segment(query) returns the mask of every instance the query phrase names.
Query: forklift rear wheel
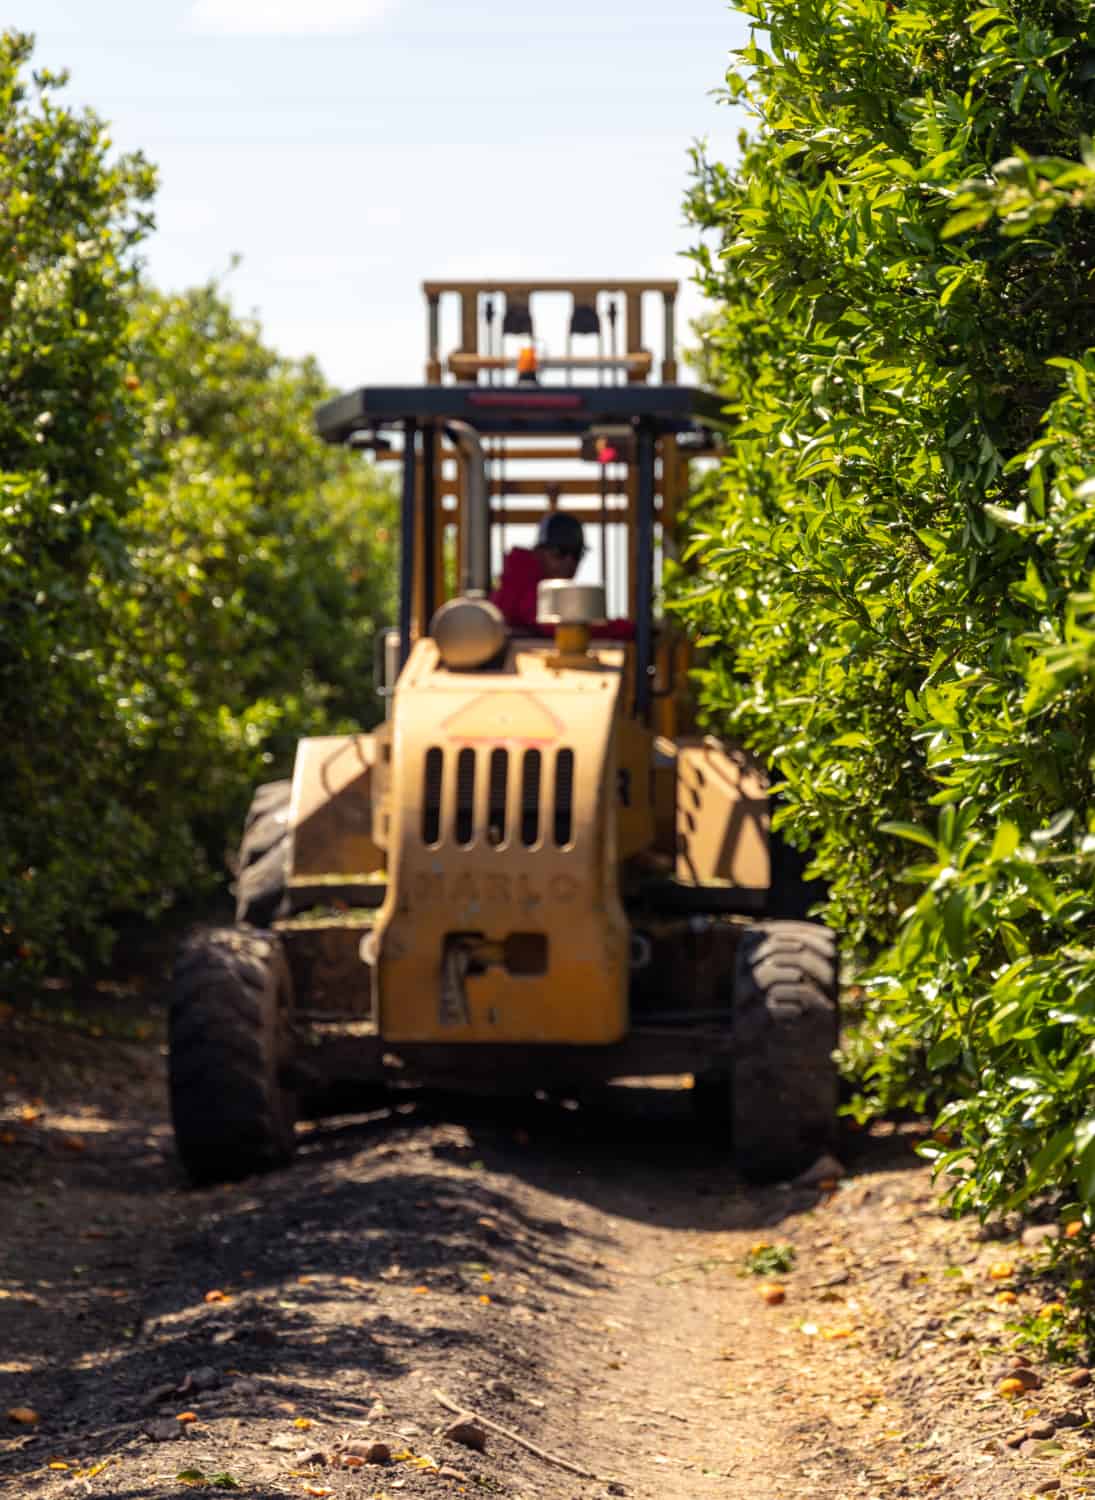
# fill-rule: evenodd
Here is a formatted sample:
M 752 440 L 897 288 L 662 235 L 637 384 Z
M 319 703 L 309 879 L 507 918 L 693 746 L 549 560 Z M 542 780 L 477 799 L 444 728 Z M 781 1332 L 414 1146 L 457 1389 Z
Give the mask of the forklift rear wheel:
M 256 786 L 244 825 L 245 836 L 249 833 L 258 819 L 269 813 L 276 813 L 287 811 L 291 794 L 292 783 L 290 779 L 284 779 Z
M 833 934 L 819 924 L 796 921 L 776 921 L 745 931 L 736 953 L 733 1022 L 734 1058 L 730 1100 L 735 1164 L 741 1175 L 758 1182 L 793 1178 L 834 1145 L 839 1080 L 833 1055 L 838 1039 L 837 991 L 838 987 L 837 950 Z
M 723 1070 L 695 1074 L 692 1087 L 692 1106 L 695 1119 L 702 1133 L 713 1140 L 723 1142 L 730 1134 L 733 1127 L 733 1087 L 731 1075 Z
M 237 903 L 236 920 L 263 928 L 284 913 L 288 879 L 289 843 L 288 816 L 291 788 L 289 780 L 258 786 L 248 813 L 238 856 L 236 890 Z
M 293 1154 L 296 1112 L 295 1096 L 285 1083 L 292 1062 L 291 980 L 279 939 L 272 933 L 233 928 L 208 930 L 193 937 L 180 952 L 172 975 L 169 1023 L 169 1085 L 177 1149 L 187 1174 L 195 1184 L 232 1180 L 286 1164 Z

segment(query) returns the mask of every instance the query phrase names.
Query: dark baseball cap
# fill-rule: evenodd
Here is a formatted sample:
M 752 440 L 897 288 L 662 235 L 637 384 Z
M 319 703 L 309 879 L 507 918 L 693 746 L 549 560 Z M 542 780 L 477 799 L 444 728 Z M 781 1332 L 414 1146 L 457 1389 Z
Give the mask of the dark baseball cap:
M 551 548 L 580 558 L 584 553 L 585 549 L 583 528 L 580 521 L 572 515 L 559 511 L 553 511 L 544 517 L 540 524 L 537 539 L 537 545 Z

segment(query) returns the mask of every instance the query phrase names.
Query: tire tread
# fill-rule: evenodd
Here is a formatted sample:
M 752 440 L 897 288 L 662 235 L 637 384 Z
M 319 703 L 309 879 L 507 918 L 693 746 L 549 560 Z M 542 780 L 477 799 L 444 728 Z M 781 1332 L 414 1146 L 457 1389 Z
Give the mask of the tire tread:
M 741 1174 L 756 1181 L 793 1177 L 834 1145 L 838 1082 L 832 1055 L 838 1041 L 836 944 L 833 934 L 817 924 L 795 921 L 776 921 L 746 930 L 738 949 L 735 972 L 732 1104 L 735 1162 Z
M 244 928 L 206 930 L 192 936 L 179 954 L 172 977 L 169 1019 L 169 1084 L 177 1147 L 187 1174 L 197 1183 L 235 1179 L 288 1162 L 293 1150 L 294 1111 L 292 1098 L 282 1086 L 281 1075 L 288 1035 L 289 974 L 279 942 L 274 936 Z

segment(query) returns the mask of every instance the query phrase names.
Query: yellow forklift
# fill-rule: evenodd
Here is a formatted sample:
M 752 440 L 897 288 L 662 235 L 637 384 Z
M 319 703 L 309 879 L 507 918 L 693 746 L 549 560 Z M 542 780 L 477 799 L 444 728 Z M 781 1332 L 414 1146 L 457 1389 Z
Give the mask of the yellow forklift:
M 788 1178 L 832 1145 L 836 1114 L 837 956 L 832 933 L 807 917 L 812 893 L 799 861 L 771 832 L 765 772 L 743 749 L 696 731 L 689 689 L 690 645 L 658 615 L 660 582 L 693 462 L 716 458 L 724 420 L 718 396 L 676 379 L 673 282 L 427 282 L 428 354 L 424 385 L 358 388 L 318 409 L 319 435 L 402 466 L 399 626 L 383 633 L 379 673 L 388 713 L 373 732 L 300 741 L 291 779 L 257 789 L 239 852 L 236 927 L 196 932 L 180 951 L 172 980 L 169 1074 L 177 1148 L 193 1181 L 237 1177 L 289 1161 L 298 1114 L 336 1095 L 344 1108 L 370 1107 L 389 1090 L 414 1086 L 572 1094 L 625 1077 L 690 1076 L 697 1111 L 749 1178 Z M 537 588 L 535 619 L 514 624 L 489 597 L 509 547 L 545 534 L 545 519 L 562 513 L 582 523 L 599 579 L 545 577 Z M 546 304 L 566 315 L 563 352 L 551 356 L 533 332 Z M 660 303 L 661 361 L 645 346 L 644 312 Z M 450 313 L 459 346 L 443 357 L 442 334 Z M 612 637 L 609 616 L 630 621 Z

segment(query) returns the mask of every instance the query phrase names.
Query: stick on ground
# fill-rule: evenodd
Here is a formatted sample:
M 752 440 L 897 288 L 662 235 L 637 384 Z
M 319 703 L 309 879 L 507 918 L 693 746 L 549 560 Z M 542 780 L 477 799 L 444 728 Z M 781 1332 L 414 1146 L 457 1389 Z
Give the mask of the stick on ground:
M 465 1405 L 459 1405 L 443 1392 L 435 1389 L 434 1394 L 440 1403 L 455 1415 L 473 1420 L 516 1443 L 543 1460 L 580 1477 L 599 1480 L 604 1477 L 570 1462 L 541 1448 L 516 1432 L 490 1420 Z

